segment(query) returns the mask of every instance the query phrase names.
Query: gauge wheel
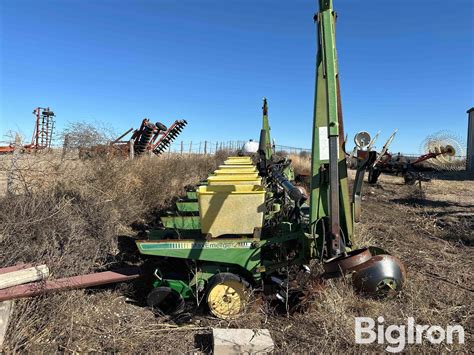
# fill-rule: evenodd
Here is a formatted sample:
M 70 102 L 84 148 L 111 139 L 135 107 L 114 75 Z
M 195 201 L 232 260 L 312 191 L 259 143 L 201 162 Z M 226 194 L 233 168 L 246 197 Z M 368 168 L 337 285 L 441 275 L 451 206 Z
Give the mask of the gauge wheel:
M 172 289 L 164 286 L 154 288 L 148 295 L 147 298 L 147 304 L 152 310 L 155 314 L 162 315 L 175 315 L 183 312 L 185 307 L 185 301 L 179 293 Z
M 243 313 L 248 303 L 250 285 L 239 276 L 232 273 L 219 273 L 210 278 L 206 299 L 209 310 L 215 316 L 222 319 L 231 319 Z
M 163 131 L 163 132 L 168 130 L 168 129 L 165 125 L 160 122 L 156 122 L 155 124 L 157 128 L 161 131 Z

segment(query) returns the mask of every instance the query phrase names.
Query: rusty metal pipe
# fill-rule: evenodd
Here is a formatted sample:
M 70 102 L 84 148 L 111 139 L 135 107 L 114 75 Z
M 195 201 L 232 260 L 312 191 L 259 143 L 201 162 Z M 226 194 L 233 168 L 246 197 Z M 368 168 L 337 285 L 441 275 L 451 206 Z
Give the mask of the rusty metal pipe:
M 108 271 L 83 275 L 42 282 L 37 282 L 29 284 L 11 287 L 6 289 L 0 290 L 0 302 L 6 300 L 31 297 L 47 293 L 68 290 L 85 288 L 89 287 L 129 281 L 135 280 L 143 275 L 143 271 L 138 267 L 130 267 L 113 271 Z

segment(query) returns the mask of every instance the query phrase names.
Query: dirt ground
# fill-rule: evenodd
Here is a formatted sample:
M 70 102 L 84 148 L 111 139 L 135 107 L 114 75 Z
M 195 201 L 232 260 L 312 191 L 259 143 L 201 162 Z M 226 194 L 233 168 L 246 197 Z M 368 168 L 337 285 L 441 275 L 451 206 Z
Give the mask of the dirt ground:
M 88 290 L 81 290 L 17 301 L 5 345 L 5 351 L 33 352 L 80 351 L 136 353 L 163 352 L 181 353 L 211 351 L 210 335 L 212 327 L 268 328 L 279 352 L 383 352 L 387 344 L 356 345 L 354 339 L 354 317 L 384 317 L 386 324 L 406 324 L 408 317 L 413 317 L 417 324 L 445 326 L 459 324 L 465 328 L 465 344 L 431 344 L 425 341 L 422 345 L 407 345 L 405 351 L 445 352 L 458 351 L 472 353 L 474 270 L 473 246 L 474 236 L 474 181 L 472 176 L 458 173 L 437 176 L 420 187 L 403 185 L 403 178 L 383 175 L 376 186 L 363 185 L 362 221 L 356 226 L 356 242 L 358 246 L 375 245 L 386 249 L 401 259 L 407 268 L 408 280 L 404 289 L 396 298 L 380 300 L 368 298 L 355 294 L 348 279 L 329 280 L 323 288 L 309 279 L 305 306 L 302 312 L 282 313 L 257 295 L 244 316 L 232 321 L 218 320 L 209 316 L 200 308 L 188 305 L 189 318 L 173 319 L 157 317 L 139 302 L 140 284 L 125 284 Z M 160 194 L 160 187 L 170 183 L 170 179 L 156 180 L 156 176 L 143 181 L 133 174 L 122 179 L 119 186 L 105 184 L 100 179 L 101 193 L 107 201 L 119 200 L 116 206 L 90 204 L 92 211 L 103 218 L 96 221 L 99 232 L 113 240 L 119 233 L 133 235 L 134 231 L 128 226 L 136 218 L 145 219 L 171 201 L 162 201 L 156 206 L 146 200 L 148 194 Z M 62 275 L 61 267 L 68 267 L 66 274 L 74 271 L 75 264 L 81 271 L 100 268 L 107 263 L 107 258 L 88 259 L 81 268 L 76 259 L 73 264 L 67 264 L 68 248 L 59 255 L 43 251 L 29 256 L 53 263 L 53 275 Z M 81 208 L 69 211 L 77 214 L 74 227 L 50 230 L 47 238 L 53 238 L 53 233 L 79 233 L 80 227 L 92 218 L 90 214 L 83 216 L 83 210 L 96 195 L 87 191 L 80 194 Z M 203 162 L 199 171 L 187 172 L 188 160 L 177 174 L 185 177 L 172 182 L 173 190 L 165 192 L 175 194 L 191 181 L 197 181 L 219 162 Z M 136 201 L 121 195 L 121 188 L 126 187 L 134 191 L 155 182 L 156 187 Z M 31 261 L 21 257 L 7 259 L 11 240 L 0 240 L 2 261 L 0 267 L 12 262 Z M 150 212 L 146 217 L 138 215 L 126 219 L 132 212 L 120 216 L 121 209 L 125 206 L 133 212 L 133 202 Z M 37 230 L 31 225 L 19 231 L 22 235 L 35 234 L 36 241 L 40 240 L 37 234 L 46 227 L 40 225 Z M 10 216 L 0 221 L 0 233 L 17 233 L 9 224 Z M 89 240 L 81 234 L 81 239 L 74 247 L 84 245 L 83 254 L 89 251 Z M 123 224 L 117 229 L 100 229 L 110 220 L 115 224 Z M 80 175 L 76 181 L 86 181 L 90 185 L 95 181 Z M 70 205 L 65 204 L 56 217 L 64 221 L 61 215 Z M 112 174 L 124 174 L 125 167 L 121 165 Z M 168 167 L 181 166 L 179 161 L 171 163 L 161 162 Z M 17 244 L 15 248 L 29 248 L 29 244 Z M 315 276 L 320 269 L 315 265 Z M 151 167 L 146 173 L 154 174 Z M 58 177 L 60 169 L 55 172 Z

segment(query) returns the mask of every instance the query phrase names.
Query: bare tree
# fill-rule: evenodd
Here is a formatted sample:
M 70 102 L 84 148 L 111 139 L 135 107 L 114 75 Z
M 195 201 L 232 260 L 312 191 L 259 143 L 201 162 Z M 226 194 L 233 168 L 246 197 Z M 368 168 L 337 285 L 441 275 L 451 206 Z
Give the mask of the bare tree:
M 63 141 L 67 136 L 67 142 L 68 148 L 88 148 L 99 145 L 105 144 L 112 140 L 113 134 L 108 130 L 102 127 L 90 123 L 84 122 L 71 122 L 61 133 L 61 137 Z

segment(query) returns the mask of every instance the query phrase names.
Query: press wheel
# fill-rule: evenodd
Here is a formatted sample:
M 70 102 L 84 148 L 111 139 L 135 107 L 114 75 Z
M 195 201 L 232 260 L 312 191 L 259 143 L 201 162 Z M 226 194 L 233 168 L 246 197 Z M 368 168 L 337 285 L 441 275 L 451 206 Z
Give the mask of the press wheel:
M 209 283 L 206 299 L 210 312 L 215 316 L 222 319 L 228 319 L 236 317 L 244 311 L 248 302 L 249 290 L 249 286 L 247 282 L 237 275 L 230 273 L 219 273 L 212 277 Z

